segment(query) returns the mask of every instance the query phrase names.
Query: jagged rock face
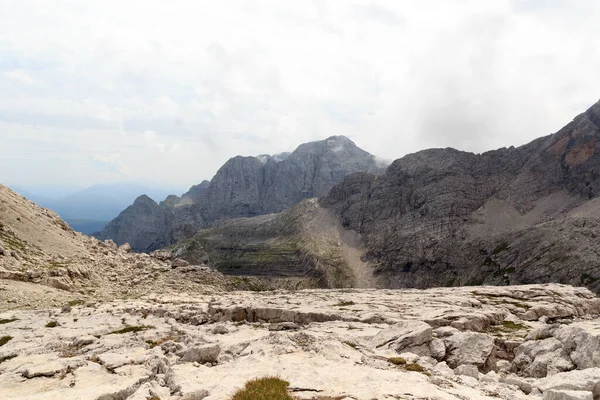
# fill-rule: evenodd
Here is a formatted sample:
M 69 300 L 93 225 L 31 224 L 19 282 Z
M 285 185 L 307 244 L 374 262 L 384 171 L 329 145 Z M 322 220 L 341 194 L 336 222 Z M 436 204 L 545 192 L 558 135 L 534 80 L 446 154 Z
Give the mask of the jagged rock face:
M 357 172 L 367 172 L 378 173 L 381 169 L 373 156 L 358 147 L 348 138 L 341 136 L 335 136 L 322 141 L 303 144 L 282 161 L 278 158 L 233 157 L 219 170 L 198 202 L 205 220 L 212 222 L 224 219 L 253 216 L 279 212 L 284 210 L 306 198 L 318 197 L 326 194 L 333 185 L 341 181 L 345 176 Z
M 600 230 L 595 198 L 600 194 L 600 158 L 593 156 L 600 151 L 600 101 L 555 134 L 537 140 L 518 148 L 506 148 L 477 155 L 450 149 L 432 149 L 409 155 L 393 162 L 384 175 L 357 174 L 347 177 L 320 200 L 321 205 L 334 211 L 346 227 L 362 234 L 368 250 L 366 257 L 377 266 L 376 270 L 392 286 L 422 287 L 451 285 L 524 283 L 553 281 L 586 285 L 600 291 L 599 254 L 592 242 Z
M 254 216 L 280 212 L 305 199 L 324 195 L 334 185 L 350 174 L 357 172 L 378 173 L 382 171 L 381 164 L 370 154 L 359 148 L 347 137 L 335 136 L 322 141 L 303 144 L 292 153 L 274 156 L 244 157 L 238 156 L 231 159 L 222 166 L 209 184 L 205 182 L 192 188 L 180 199 L 171 197 L 155 207 L 148 205 L 146 199 L 140 204 L 134 204 L 123 212 L 102 231 L 93 235 L 101 239 L 112 239 L 119 244 L 129 242 L 135 251 L 151 251 L 190 236 L 199 228 L 208 227 L 227 219 Z

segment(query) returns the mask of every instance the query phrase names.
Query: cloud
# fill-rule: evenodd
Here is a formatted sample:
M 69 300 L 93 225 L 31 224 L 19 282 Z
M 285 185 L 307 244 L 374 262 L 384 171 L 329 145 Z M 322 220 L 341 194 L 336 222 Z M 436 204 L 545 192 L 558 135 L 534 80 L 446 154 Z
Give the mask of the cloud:
M 34 83 L 34 81 L 29 75 L 26 71 L 19 69 L 13 69 L 15 70 L 7 71 L 3 72 L 3 76 L 10 79 L 16 80 L 29 85 L 30 84 Z
M 36 0 L 4 1 L 0 21 L 0 150 L 0 181 L 16 183 L 65 182 L 76 184 L 153 178 L 156 182 L 190 186 L 211 177 L 230 156 L 288 152 L 301 143 L 343 133 L 378 157 L 391 160 L 424 148 L 450 146 L 477 152 L 503 146 L 518 145 L 559 129 L 600 97 L 600 50 L 594 41 L 600 32 L 600 4 L 594 0 L 570 1 L 498 0 L 490 3 L 477 0 L 424 0 L 420 2 L 389 0 L 342 0 L 299 2 L 226 0 L 209 4 L 189 0 L 132 2 L 106 0 L 101 3 L 56 0 L 51 8 L 38 8 Z

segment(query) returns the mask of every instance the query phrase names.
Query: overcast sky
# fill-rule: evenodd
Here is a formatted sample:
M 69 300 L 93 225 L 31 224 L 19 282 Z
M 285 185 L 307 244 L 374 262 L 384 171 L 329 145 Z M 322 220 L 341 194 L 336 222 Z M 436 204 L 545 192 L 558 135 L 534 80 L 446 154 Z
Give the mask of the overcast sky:
M 556 131 L 600 98 L 600 2 L 596 0 L 501 0 L 261 1 L 241 0 L 201 1 L 128 0 L 66 1 L 0 0 L 0 183 L 27 185 L 46 183 L 81 185 L 122 181 L 134 181 L 185 187 L 212 177 L 220 165 L 235 154 L 252 155 L 293 150 L 298 144 L 343 133 L 369 152 L 390 160 L 425 148 L 449 146 L 476 152 L 523 143 Z

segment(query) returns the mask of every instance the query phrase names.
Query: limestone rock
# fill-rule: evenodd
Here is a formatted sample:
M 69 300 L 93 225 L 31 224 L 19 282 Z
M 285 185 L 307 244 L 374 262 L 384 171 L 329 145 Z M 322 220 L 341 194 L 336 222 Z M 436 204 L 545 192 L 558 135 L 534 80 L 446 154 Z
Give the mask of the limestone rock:
M 559 390 L 549 390 L 543 393 L 543 400 L 593 400 L 593 396 L 591 392 L 587 391 L 581 391 Z
M 218 357 L 221 350 L 220 346 L 217 344 L 210 345 L 196 346 L 189 349 L 184 353 L 182 357 L 182 361 L 189 362 L 197 362 L 202 363 L 211 362 L 209 363 L 217 362 Z
M 479 372 L 478 368 L 474 365 L 470 364 L 463 364 L 461 365 L 460 365 L 454 369 L 454 373 L 457 375 L 463 375 L 472 377 L 476 379 L 479 379 Z
M 370 344 L 377 348 L 385 346 L 391 348 L 400 353 L 401 352 L 408 347 L 417 346 L 427 343 L 432 340 L 433 329 L 426 323 L 418 321 L 401 321 L 389 328 L 382 331 L 374 337 L 370 339 Z
M 494 342 L 492 338 L 486 334 L 471 332 L 458 332 L 443 339 L 448 353 L 447 362 L 450 367 L 455 368 L 463 364 L 472 364 L 481 368 L 486 362 L 491 353 L 494 346 Z
M 545 378 L 541 380 L 538 386 L 544 392 L 551 389 L 564 390 L 589 391 L 592 392 L 600 382 L 600 368 L 595 367 L 582 370 L 575 370 L 567 372 L 562 372 Z

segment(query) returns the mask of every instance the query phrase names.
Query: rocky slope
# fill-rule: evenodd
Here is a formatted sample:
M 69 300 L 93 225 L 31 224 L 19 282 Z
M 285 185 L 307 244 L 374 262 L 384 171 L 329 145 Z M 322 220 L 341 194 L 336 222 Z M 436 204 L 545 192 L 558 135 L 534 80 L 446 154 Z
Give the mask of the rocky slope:
M 395 161 L 382 176 L 363 173 L 348 176 L 319 201 L 321 205 L 338 215 L 344 227 L 360 234 L 366 249 L 364 259 L 375 265 L 375 272 L 385 287 L 416 287 L 557 282 L 587 286 L 600 292 L 600 252 L 596 239 L 600 233 L 600 105 L 600 101 L 555 134 L 541 138 L 519 148 L 505 148 L 481 154 L 473 154 L 450 149 L 434 149 L 412 154 Z
M 180 199 L 172 197 L 158 205 L 146 197 L 139 198 L 95 236 L 101 239 L 112 239 L 118 244 L 129 243 L 135 251 L 152 251 L 187 237 L 198 229 L 213 226 L 220 221 L 233 218 L 254 216 L 280 212 L 305 199 L 324 195 L 335 184 L 351 173 L 360 172 L 378 173 L 382 171 L 381 164 L 375 157 L 359 148 L 345 136 L 334 136 L 325 140 L 303 144 L 289 155 L 249 157 L 234 157 L 221 167 L 209 184 L 204 183 L 193 188 Z
M 129 245 L 118 247 L 111 241 L 99 241 L 74 231 L 52 211 L 38 206 L 0 184 L 0 278 L 9 282 L 0 292 L 0 308 L 36 307 L 41 305 L 64 304 L 66 300 L 80 301 L 88 298 L 101 299 L 128 298 L 142 295 L 155 290 L 173 290 L 196 293 L 224 288 L 244 287 L 245 282 L 234 282 L 201 264 L 189 265 L 181 260 L 171 260 L 170 254 L 133 254 Z M 20 285 L 19 282 L 44 285 Z
M 600 310 L 600 300 L 586 289 L 557 285 L 533 285 L 529 286 L 414 290 L 339 290 L 260 293 L 242 292 L 213 295 L 152 294 L 140 299 L 88 304 L 49 310 L 11 311 L 0 313 L 3 341 L 0 347 L 0 385 L 3 399 L 101 399 L 105 400 L 190 399 L 226 400 L 249 379 L 275 374 L 289 381 L 292 394 L 299 399 L 462 399 L 595 399 L 600 397 L 600 328 L 597 317 Z

